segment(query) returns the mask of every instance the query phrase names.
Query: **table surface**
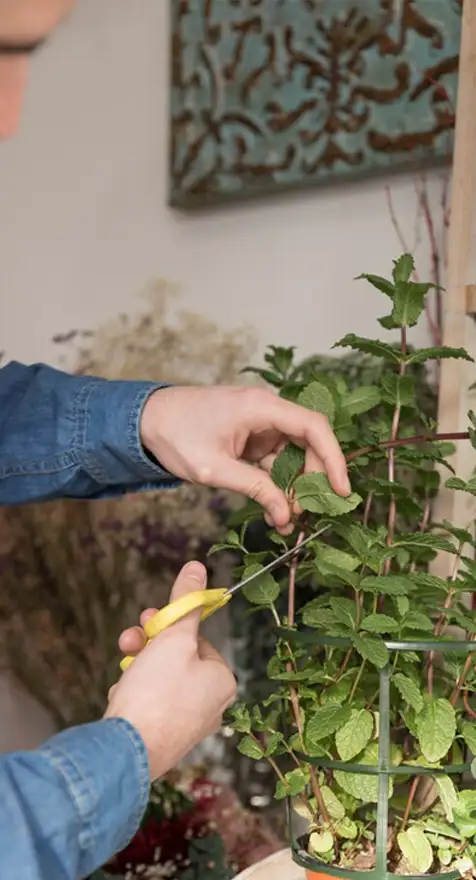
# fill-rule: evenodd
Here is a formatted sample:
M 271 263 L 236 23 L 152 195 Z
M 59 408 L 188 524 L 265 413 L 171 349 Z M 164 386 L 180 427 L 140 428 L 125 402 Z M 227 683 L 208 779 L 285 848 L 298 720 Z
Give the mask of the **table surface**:
M 304 871 L 292 861 L 290 849 L 285 849 L 271 856 L 259 863 L 249 868 L 238 876 L 235 880 L 304 880 Z

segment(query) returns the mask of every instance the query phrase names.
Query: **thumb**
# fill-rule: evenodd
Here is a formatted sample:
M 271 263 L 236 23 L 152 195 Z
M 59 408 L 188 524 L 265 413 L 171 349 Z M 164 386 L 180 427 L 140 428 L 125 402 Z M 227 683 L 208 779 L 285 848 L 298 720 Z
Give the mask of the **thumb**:
M 175 581 L 170 596 L 170 603 L 180 600 L 192 593 L 206 588 L 207 584 L 207 572 L 205 567 L 199 562 L 193 561 L 188 563 L 183 567 Z M 174 628 L 180 627 L 182 631 L 187 631 L 197 638 L 200 621 L 202 606 L 198 606 L 174 625 Z
M 245 495 L 259 503 L 266 511 L 275 526 L 280 528 L 288 525 L 290 518 L 290 509 L 284 493 L 276 486 L 269 475 L 264 471 L 258 468 L 229 458 L 223 461 L 217 474 L 220 486 L 226 489 Z

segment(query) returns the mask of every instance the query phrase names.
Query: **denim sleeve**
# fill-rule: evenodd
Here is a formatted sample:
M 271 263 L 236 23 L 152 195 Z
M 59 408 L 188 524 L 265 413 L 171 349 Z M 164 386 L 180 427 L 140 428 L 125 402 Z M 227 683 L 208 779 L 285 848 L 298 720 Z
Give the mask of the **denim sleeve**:
M 13 504 L 67 497 L 78 498 L 97 498 L 179 485 L 179 481 L 163 469 L 143 448 L 140 437 L 140 421 L 143 408 L 150 394 L 164 385 L 142 381 L 113 381 L 85 376 L 73 376 L 44 365 L 26 366 L 13 362 L 0 369 L 0 504 Z
M 11 753 L 0 758 L 0 877 L 5 880 L 79 880 L 88 876 L 129 843 L 138 828 L 148 802 L 149 788 L 149 771 L 147 753 L 139 733 L 124 719 L 109 719 L 61 732 L 36 751 Z

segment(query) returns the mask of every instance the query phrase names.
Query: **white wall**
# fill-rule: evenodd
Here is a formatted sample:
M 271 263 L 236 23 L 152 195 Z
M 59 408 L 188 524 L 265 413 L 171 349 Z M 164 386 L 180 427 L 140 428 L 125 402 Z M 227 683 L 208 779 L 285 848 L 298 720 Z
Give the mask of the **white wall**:
M 76 12 L 35 62 L 22 130 L 17 138 L 0 149 L 0 347 L 9 357 L 30 361 L 54 359 L 57 353 L 49 341 L 55 332 L 92 325 L 134 304 L 135 293 L 154 277 L 165 277 L 183 284 L 186 305 L 232 327 L 246 321 L 255 325 L 262 343 L 297 343 L 304 353 L 328 349 L 334 340 L 347 331 L 371 333 L 382 306 L 378 296 L 351 279 L 362 270 L 385 273 L 399 249 L 388 215 L 382 180 L 232 207 L 199 216 L 185 216 L 166 207 L 168 0 L 81 0 Z M 1 695 L 0 747 L 18 744 L 22 718 L 29 717 L 28 744 L 46 734 L 45 719 L 37 717 L 4 690 Z M 413 183 L 408 177 L 392 182 L 397 212 L 412 244 L 415 210 Z M 428 268 L 424 245 L 420 253 L 423 272 Z
M 372 321 L 382 307 L 377 294 L 351 279 L 363 270 L 385 273 L 400 249 L 389 219 L 382 180 L 234 206 L 200 216 L 186 216 L 166 207 L 168 0 L 81 0 L 75 13 L 35 61 L 21 134 L 0 149 L 0 345 L 10 357 L 33 361 L 57 356 L 49 341 L 53 333 L 76 326 L 89 327 L 119 309 L 130 307 L 138 290 L 154 277 L 166 277 L 183 285 L 186 304 L 232 326 L 248 321 L 255 325 L 263 342 L 296 343 L 306 352 L 327 349 L 344 331 L 372 332 Z M 412 244 L 415 207 L 412 179 L 399 178 L 392 183 L 398 214 Z M 428 263 L 422 253 L 423 272 Z

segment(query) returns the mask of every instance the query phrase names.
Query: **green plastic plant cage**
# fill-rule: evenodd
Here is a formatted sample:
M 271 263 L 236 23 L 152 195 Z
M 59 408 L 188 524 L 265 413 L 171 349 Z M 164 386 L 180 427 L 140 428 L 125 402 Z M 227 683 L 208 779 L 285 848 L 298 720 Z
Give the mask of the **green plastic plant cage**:
M 379 682 L 379 719 L 378 764 L 374 766 L 311 757 L 303 753 L 295 752 L 302 762 L 323 769 L 333 769 L 352 773 L 378 776 L 378 790 L 376 836 L 376 854 L 375 867 L 366 871 L 332 866 L 309 854 L 303 845 L 303 839 L 297 837 L 293 830 L 293 810 L 288 802 L 288 818 L 293 860 L 307 871 L 329 876 L 354 880 L 388 880 L 398 875 L 389 870 L 387 848 L 389 811 L 389 777 L 407 777 L 445 775 L 457 776 L 471 771 L 471 763 L 447 764 L 439 770 L 422 766 L 404 765 L 391 765 L 390 695 L 391 663 L 380 671 Z M 387 640 L 385 644 L 391 657 L 395 657 L 396 653 L 412 652 L 424 654 L 444 655 L 454 653 L 467 655 L 476 651 L 476 643 L 468 641 L 443 641 L 437 640 L 397 641 Z M 344 638 L 320 636 L 311 630 L 296 631 L 287 629 L 281 631 L 287 640 L 316 646 L 341 648 L 346 650 L 352 647 L 351 642 Z M 418 880 L 430 876 L 436 880 L 461 880 L 461 874 L 457 871 L 434 874 L 404 874 L 405 880 Z

